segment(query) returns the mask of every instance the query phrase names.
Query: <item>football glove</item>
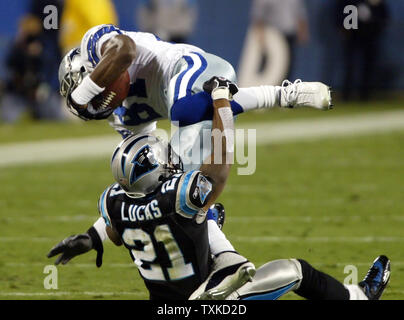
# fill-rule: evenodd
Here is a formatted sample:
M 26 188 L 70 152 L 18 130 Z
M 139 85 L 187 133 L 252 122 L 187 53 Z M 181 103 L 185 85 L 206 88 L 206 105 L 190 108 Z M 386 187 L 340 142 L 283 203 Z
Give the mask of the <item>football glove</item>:
M 95 109 L 91 104 L 91 102 L 88 103 L 86 108 L 81 108 L 77 106 L 72 101 L 71 95 L 68 95 L 66 99 L 66 103 L 69 110 L 72 113 L 76 116 L 86 121 L 91 120 L 102 120 L 107 118 L 113 113 L 114 109 L 110 108 L 99 109 Z
M 47 255 L 48 258 L 61 254 L 55 261 L 55 265 L 68 263 L 71 259 L 78 255 L 83 254 L 93 249 L 97 250 L 96 266 L 101 267 L 102 263 L 103 249 L 103 245 L 101 240 L 97 232 L 94 227 L 91 227 L 86 233 L 75 235 L 68 237 L 53 247 Z
M 235 95 L 238 91 L 239 90 L 236 84 L 225 78 L 221 77 L 214 76 L 203 84 L 203 90 L 208 93 L 211 94 L 213 99 L 216 100 L 222 98 L 230 100 L 230 101 L 233 100 L 233 95 Z

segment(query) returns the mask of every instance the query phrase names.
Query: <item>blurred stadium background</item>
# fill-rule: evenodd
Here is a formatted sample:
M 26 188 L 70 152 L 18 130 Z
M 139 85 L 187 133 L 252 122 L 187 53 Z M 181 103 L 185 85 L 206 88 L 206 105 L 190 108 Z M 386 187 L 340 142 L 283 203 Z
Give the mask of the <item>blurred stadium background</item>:
M 221 198 L 227 209 L 227 218 L 224 230 L 237 249 L 257 265 L 272 259 L 291 257 L 303 258 L 342 281 L 349 275 L 343 272 L 347 265 L 357 266 L 361 279 L 376 255 L 385 254 L 392 259 L 392 278 L 384 299 L 404 299 L 404 260 L 401 253 L 404 240 L 404 71 L 404 2 L 394 0 L 378 1 L 297 0 L 305 5 L 304 19 L 308 27 L 307 35 L 297 33 L 292 41 L 273 26 L 266 31 L 271 40 L 266 57 L 261 51 L 254 34 L 253 1 L 233 1 L 195 0 L 187 2 L 189 19 L 182 29 L 171 35 L 163 25 L 156 31 L 161 37 L 188 42 L 229 60 L 239 72 L 241 83 L 272 82 L 277 85 L 282 77 L 325 82 L 334 88 L 335 109 L 329 112 L 306 110 L 271 110 L 240 115 L 237 126 L 257 129 L 257 166 L 255 175 L 239 176 L 234 168 L 227 188 Z M 147 293 L 125 250 L 106 245 L 103 268 L 96 269 L 94 252 L 80 257 L 59 269 L 59 290 L 44 290 L 44 267 L 52 262 L 45 255 L 53 245 L 68 235 L 85 231 L 97 218 L 96 202 L 104 187 L 112 182 L 108 160 L 113 147 L 119 139 L 105 121 L 84 123 L 74 120 L 66 114 L 57 93 L 57 69 L 61 54 L 80 39 L 85 30 L 95 24 L 113 21 L 123 29 L 142 30 L 147 27 L 143 20 L 148 1 L 120 0 L 66 0 L 0 1 L 0 179 L 1 183 L 0 202 L 0 299 L 148 299 Z M 360 9 L 359 32 L 343 30 L 343 4 L 356 4 Z M 44 5 L 58 5 L 60 29 L 51 31 L 42 29 Z M 368 5 L 383 6 L 388 10 L 365 10 Z M 290 71 L 287 57 L 291 52 L 293 59 Z M 286 44 L 293 44 L 293 51 L 285 52 Z M 159 127 L 168 128 L 168 123 L 163 121 Z M 270 0 L 275 6 L 282 0 Z M 92 5 L 103 10 L 91 10 Z

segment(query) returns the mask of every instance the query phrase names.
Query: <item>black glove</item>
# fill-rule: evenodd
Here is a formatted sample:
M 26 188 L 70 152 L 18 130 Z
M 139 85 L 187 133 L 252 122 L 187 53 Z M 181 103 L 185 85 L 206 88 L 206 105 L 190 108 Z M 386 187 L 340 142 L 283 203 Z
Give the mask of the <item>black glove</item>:
M 81 108 L 75 105 L 75 104 L 72 100 L 70 95 L 68 95 L 66 100 L 69 111 L 83 120 L 87 121 L 90 120 L 102 120 L 108 118 L 114 111 L 114 109 L 108 107 L 103 109 L 97 110 L 91 105 L 91 101 L 89 104 L 88 102 L 87 108 Z
M 230 94 L 229 96 L 229 100 L 232 100 L 233 95 L 237 93 L 239 90 L 236 84 L 226 78 L 214 76 L 203 84 L 203 90 L 211 95 L 214 90 L 214 89 L 221 88 L 225 88 L 229 89 Z
M 101 240 L 97 232 L 93 226 L 85 233 L 71 236 L 65 239 L 52 248 L 47 255 L 48 259 L 61 253 L 61 255 L 56 259 L 55 264 L 56 266 L 60 263 L 65 264 L 69 261 L 76 256 L 87 252 L 94 248 L 97 251 L 96 266 L 99 267 L 102 265 L 103 245 Z

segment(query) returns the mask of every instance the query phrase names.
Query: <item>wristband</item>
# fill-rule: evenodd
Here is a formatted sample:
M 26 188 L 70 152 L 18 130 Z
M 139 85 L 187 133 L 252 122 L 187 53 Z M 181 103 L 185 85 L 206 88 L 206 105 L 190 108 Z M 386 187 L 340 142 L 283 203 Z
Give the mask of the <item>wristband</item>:
M 221 121 L 222 121 L 223 129 L 224 136 L 226 137 L 226 149 L 228 153 L 234 153 L 234 124 L 233 113 L 230 107 L 223 107 L 218 109 L 218 111 Z
M 106 224 L 103 218 L 101 216 L 93 225 L 93 226 L 97 232 L 100 239 L 103 243 L 107 238 L 108 236 L 106 230 Z
M 229 100 L 230 94 L 230 92 L 228 88 L 224 87 L 219 87 L 212 90 L 211 96 L 213 100 L 224 99 Z
M 104 91 L 106 89 L 100 87 L 91 79 L 89 75 L 88 74 L 82 81 L 78 87 L 71 93 L 71 97 L 74 102 L 75 103 L 79 105 L 85 105 L 89 102 L 96 96 Z

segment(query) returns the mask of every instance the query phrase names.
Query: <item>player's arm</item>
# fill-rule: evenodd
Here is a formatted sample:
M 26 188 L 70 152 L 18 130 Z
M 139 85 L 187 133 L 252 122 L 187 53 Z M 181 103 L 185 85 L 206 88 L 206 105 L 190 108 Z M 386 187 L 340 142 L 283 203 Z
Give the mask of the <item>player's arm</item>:
M 102 265 L 103 247 L 103 242 L 108 238 L 117 246 L 123 244 L 118 234 L 113 228 L 108 211 L 108 207 L 107 198 L 111 187 L 109 187 L 101 194 L 98 204 L 98 209 L 101 216 L 85 233 L 71 236 L 66 238 L 53 247 L 47 255 L 48 259 L 59 254 L 61 255 L 55 261 L 56 265 L 60 263 L 65 264 L 69 262 L 74 257 L 88 252 L 93 249 L 97 251 L 96 264 L 98 268 Z
M 97 251 L 96 266 L 101 268 L 103 253 L 103 243 L 107 237 L 116 245 L 118 246 L 122 245 L 122 241 L 116 231 L 111 227 L 106 225 L 103 218 L 99 218 L 85 233 L 71 236 L 66 238 L 53 247 L 47 255 L 48 259 L 59 254 L 61 255 L 56 259 L 55 264 L 58 265 L 59 263 L 66 264 L 74 257 L 88 252 L 93 249 Z
M 238 89 L 236 85 L 230 81 L 223 78 L 214 77 L 204 84 L 204 90 L 211 93 L 213 101 L 213 114 L 212 133 L 211 137 L 212 141 L 212 153 L 209 157 L 205 159 L 200 169 L 203 175 L 209 178 L 212 183 L 212 192 L 206 205 L 205 208 L 209 208 L 215 201 L 223 190 L 226 182 L 233 162 L 234 150 L 234 127 L 233 114 L 231 108 L 230 101 L 233 95 L 237 93 Z
M 238 90 L 237 86 L 231 82 L 223 78 L 214 77 L 204 84 L 204 90 L 212 95 L 214 108 L 212 129 L 211 133 L 212 145 L 212 152 L 210 156 L 205 159 L 199 171 L 193 170 L 184 173 L 179 181 L 176 193 L 175 210 L 177 213 L 187 218 L 192 218 L 198 215 L 202 208 L 205 212 L 213 204 L 222 191 L 226 182 L 233 161 L 234 137 L 234 130 L 233 115 L 229 101 Z
M 105 224 L 101 217 L 85 233 L 80 234 L 71 236 L 66 238 L 60 242 L 51 249 L 47 255 L 48 259 L 59 254 L 61 255 L 56 259 L 55 264 L 57 265 L 60 263 L 65 264 L 69 262 L 74 257 L 88 252 L 93 249 L 97 251 L 96 265 L 99 267 L 102 265 L 103 247 L 103 241 L 105 240 L 106 236 Z
M 130 37 L 122 34 L 119 34 L 109 39 L 102 45 L 101 52 L 101 57 L 99 62 L 89 76 L 85 77 L 81 83 L 72 93 L 70 98 L 72 103 L 79 108 L 86 108 L 88 103 L 97 95 L 103 92 L 105 88 L 117 80 L 121 76 L 123 72 L 127 70 L 136 57 L 136 44 Z

